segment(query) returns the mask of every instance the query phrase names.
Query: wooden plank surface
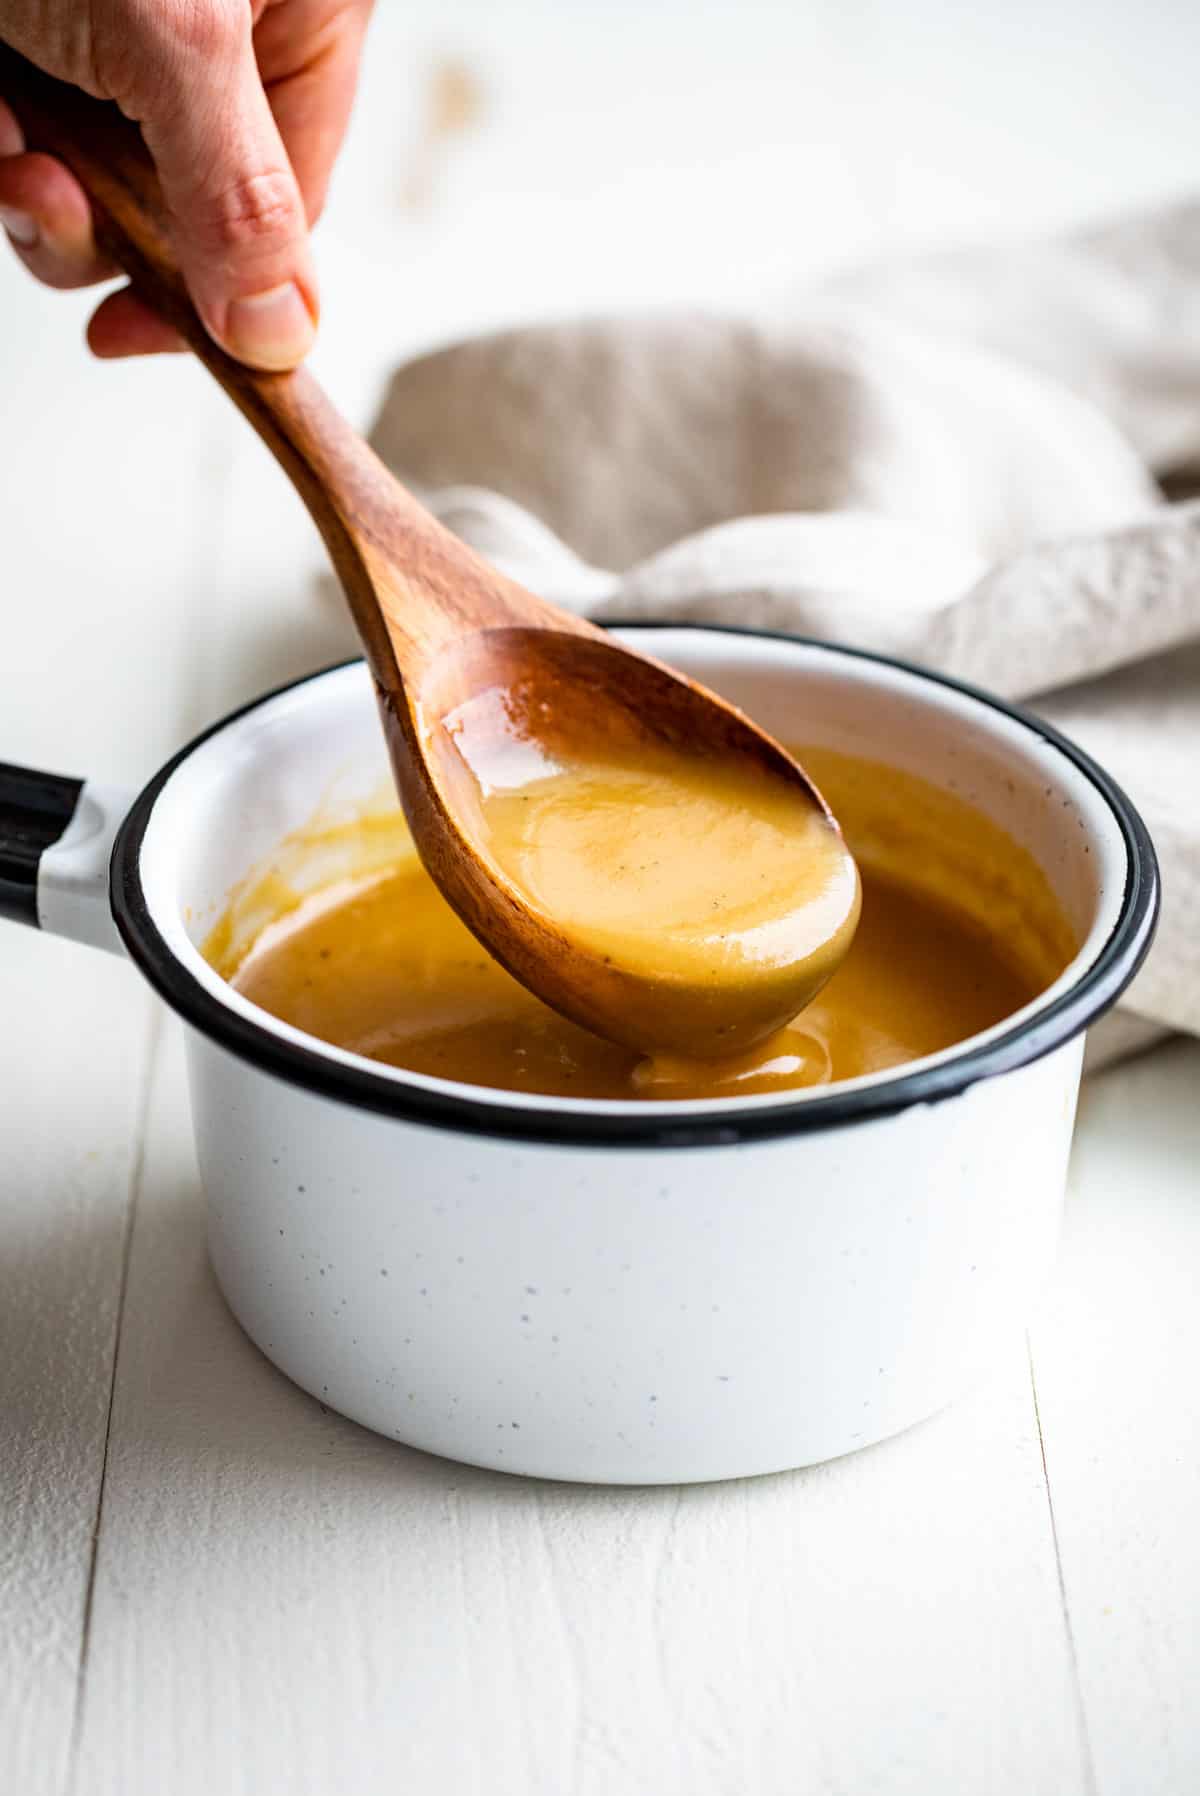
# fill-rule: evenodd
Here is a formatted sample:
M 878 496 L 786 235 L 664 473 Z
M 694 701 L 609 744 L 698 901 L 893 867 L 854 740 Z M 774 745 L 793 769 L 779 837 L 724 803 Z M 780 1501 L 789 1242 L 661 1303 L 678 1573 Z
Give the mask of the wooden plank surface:
M 75 983 L 83 948 L 6 933 L 0 941 L 0 981 L 6 1021 L 0 1032 L 0 1139 L 0 1565 L 0 1784 L 25 1796 L 55 1796 L 62 1790 L 74 1724 L 91 1569 L 91 1547 L 103 1467 L 124 1254 L 136 1188 L 151 1002 L 115 959 Z M 71 1126 L 62 1126 L 63 1089 L 73 1093 Z
M 1200 1043 L 1180 1041 L 1092 1081 L 1084 1095 L 1060 1267 L 1034 1332 L 1038 1400 L 1062 1555 L 1065 1588 L 1100 1796 L 1184 1796 L 1200 1787 L 1200 1414 L 1195 1395 L 1200 1346 Z

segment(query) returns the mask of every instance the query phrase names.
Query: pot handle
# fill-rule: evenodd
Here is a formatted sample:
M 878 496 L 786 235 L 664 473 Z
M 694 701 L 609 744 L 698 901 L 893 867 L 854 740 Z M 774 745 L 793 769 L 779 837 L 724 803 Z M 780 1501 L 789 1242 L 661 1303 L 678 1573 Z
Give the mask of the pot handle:
M 117 953 L 124 952 L 109 904 L 109 864 L 116 833 L 131 803 L 131 796 L 119 788 L 0 763 L 0 916 Z

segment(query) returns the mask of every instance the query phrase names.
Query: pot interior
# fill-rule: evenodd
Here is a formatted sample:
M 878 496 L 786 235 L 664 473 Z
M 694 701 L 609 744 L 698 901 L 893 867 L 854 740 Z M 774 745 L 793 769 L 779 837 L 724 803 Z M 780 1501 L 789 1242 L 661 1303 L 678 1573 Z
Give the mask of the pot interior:
M 810 745 L 886 764 L 970 803 L 1029 852 L 1045 875 L 1081 947 L 1060 977 L 1026 1009 L 1033 1016 L 1081 978 L 1111 935 L 1120 913 L 1130 864 L 1125 837 L 1110 800 L 1084 769 L 1027 722 L 988 702 L 905 668 L 821 645 L 694 629 L 634 628 L 617 636 L 701 680 L 739 705 L 789 746 Z M 289 834 L 311 824 L 315 811 L 335 822 L 379 801 L 390 776 L 370 678 L 359 662 L 308 680 L 258 704 L 209 735 L 177 765 L 156 799 L 140 852 L 142 884 L 150 914 L 172 953 L 223 1003 L 247 1011 L 263 1028 L 312 1048 L 312 1041 L 250 1005 L 211 969 L 198 950 L 235 890 Z M 361 1062 L 403 1083 L 488 1093 Z M 931 1059 L 948 1058 L 1012 1025 L 1008 1021 Z M 537 1098 L 536 1107 L 585 1107 L 580 1101 Z M 903 1068 L 856 1083 L 875 1083 L 909 1070 Z M 771 1100 L 724 1099 L 741 1107 Z M 357 1058 L 321 1048 L 336 1059 Z

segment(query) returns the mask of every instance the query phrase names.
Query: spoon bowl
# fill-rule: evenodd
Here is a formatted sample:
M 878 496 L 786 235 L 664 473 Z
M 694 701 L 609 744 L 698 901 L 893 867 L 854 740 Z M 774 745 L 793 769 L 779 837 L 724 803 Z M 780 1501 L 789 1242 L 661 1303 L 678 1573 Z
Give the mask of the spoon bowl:
M 569 633 L 556 627 L 515 627 L 478 632 L 442 650 L 403 709 L 383 708 L 397 784 L 427 867 L 457 912 L 509 971 L 555 1008 L 599 1034 L 646 1053 L 671 1052 L 700 1059 L 736 1055 L 788 1022 L 814 997 L 849 948 L 860 908 L 858 875 L 823 799 L 788 754 L 737 710 L 702 687 L 594 631 Z M 691 772 L 702 791 L 760 792 L 800 837 L 807 830 L 829 866 L 830 890 L 820 912 L 809 906 L 812 929 L 805 953 L 766 951 L 761 943 L 722 953 L 709 938 L 664 940 L 652 915 L 638 928 L 636 888 L 615 934 L 610 922 L 617 896 L 602 887 L 610 928 L 535 890 L 538 883 L 562 894 L 562 879 L 519 879 L 500 853 L 485 799 L 495 792 L 511 794 L 510 806 L 532 802 L 563 768 L 613 770 L 633 797 L 616 819 L 623 856 L 663 854 L 663 844 L 638 817 L 639 772 L 664 762 Z M 572 852 L 560 829 L 550 838 L 556 849 Z M 689 842 L 672 842 L 672 855 L 687 855 Z M 579 803 L 576 778 L 564 803 Z

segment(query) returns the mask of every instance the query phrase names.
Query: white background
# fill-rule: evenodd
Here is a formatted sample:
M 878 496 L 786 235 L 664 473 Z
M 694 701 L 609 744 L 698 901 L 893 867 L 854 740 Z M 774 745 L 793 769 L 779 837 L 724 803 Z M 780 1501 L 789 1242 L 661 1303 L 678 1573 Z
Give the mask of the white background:
M 1200 1048 L 1178 1043 L 1095 1082 L 1085 1098 L 1063 1255 L 1029 1335 L 979 1394 L 895 1443 L 809 1473 L 705 1489 L 612 1493 L 513 1482 L 422 1458 L 339 1420 L 284 1383 L 237 1332 L 208 1274 L 176 1033 L 127 967 L 70 945 L 0 930 L 0 1788 L 27 1796 L 426 1792 L 500 1796 L 833 1792 L 877 1796 L 1187 1796 L 1200 1785 L 1196 1370 L 1200 1357 Z M 743 4 L 381 0 L 358 116 L 321 240 L 326 312 L 317 368 L 354 419 L 366 424 L 387 370 L 414 349 L 502 321 L 635 304 L 776 302 L 808 276 L 907 247 L 1024 234 L 1191 191 L 1200 183 L 1200 12 L 1181 1 L 743 0 Z M 245 696 L 348 651 L 348 629 L 314 579 L 321 559 L 299 505 L 221 396 L 188 361 L 99 368 L 81 350 L 84 298 L 46 294 L 0 266 L 0 755 L 136 784 L 183 738 Z M 480 118 L 458 137 L 425 145 L 432 71 L 460 60 L 480 92 Z

